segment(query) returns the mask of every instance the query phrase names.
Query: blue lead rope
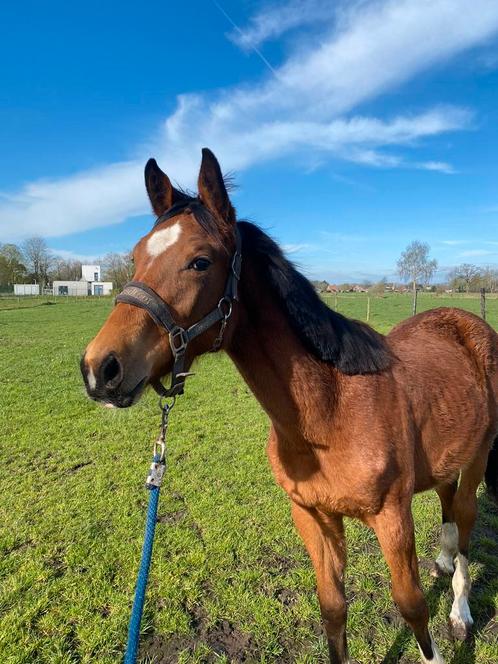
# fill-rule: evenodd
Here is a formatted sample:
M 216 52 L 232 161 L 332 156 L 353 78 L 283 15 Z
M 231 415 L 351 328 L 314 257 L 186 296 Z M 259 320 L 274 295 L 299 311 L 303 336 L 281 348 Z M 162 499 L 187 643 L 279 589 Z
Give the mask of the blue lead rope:
M 144 605 L 147 584 L 150 568 L 157 518 L 158 504 L 161 484 L 165 470 L 166 436 L 169 414 L 175 402 L 174 397 L 172 403 L 164 404 L 160 400 L 160 406 L 162 413 L 161 428 L 159 437 L 154 446 L 154 455 L 146 481 L 146 487 L 150 492 L 144 539 L 132 611 L 129 624 L 127 646 L 124 660 L 124 664 L 135 664 L 139 645 L 140 628 Z
M 140 634 L 140 628 L 144 605 L 146 588 L 149 574 L 157 517 L 158 504 L 160 491 L 160 486 L 153 486 L 149 488 L 150 492 L 145 532 L 140 565 L 138 575 L 135 591 L 135 595 L 129 625 L 127 647 L 124 662 L 126 664 L 135 664 L 138 650 Z M 159 461 L 159 457 L 155 456 L 153 461 Z

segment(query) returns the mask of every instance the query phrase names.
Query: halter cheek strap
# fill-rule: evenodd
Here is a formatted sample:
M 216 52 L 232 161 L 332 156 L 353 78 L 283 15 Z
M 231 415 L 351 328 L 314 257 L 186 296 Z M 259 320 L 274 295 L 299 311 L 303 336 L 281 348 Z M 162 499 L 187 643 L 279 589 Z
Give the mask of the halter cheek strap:
M 210 328 L 218 322 L 222 321 L 219 333 L 214 344 L 213 351 L 218 351 L 221 345 L 225 328 L 232 312 L 233 301 L 238 299 L 238 283 L 240 278 L 241 264 L 241 239 L 239 230 L 236 225 L 235 232 L 236 248 L 231 260 L 230 269 L 224 293 L 218 303 L 217 307 L 196 323 L 186 329 L 176 324 L 166 302 L 151 288 L 143 282 L 133 281 L 126 284 L 121 292 L 115 299 L 115 303 L 124 303 L 144 309 L 156 324 L 168 333 L 170 345 L 174 360 L 171 376 L 171 383 L 169 388 L 165 388 L 160 382 L 154 389 L 163 397 L 173 397 L 183 393 L 186 379 L 190 375 L 185 368 L 187 347 L 189 342 Z M 170 217 L 179 211 L 174 210 Z M 164 220 L 165 215 L 159 219 Z

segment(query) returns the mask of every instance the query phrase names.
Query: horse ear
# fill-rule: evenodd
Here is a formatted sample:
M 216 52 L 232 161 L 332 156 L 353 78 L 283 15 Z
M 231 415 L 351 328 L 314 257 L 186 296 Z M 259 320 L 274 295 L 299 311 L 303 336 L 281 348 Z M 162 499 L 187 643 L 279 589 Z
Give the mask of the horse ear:
M 173 187 L 168 177 L 159 167 L 155 159 L 151 158 L 146 164 L 144 173 L 146 189 L 154 212 L 159 218 L 165 211 L 182 198 L 182 194 Z
M 235 211 L 230 202 L 221 171 L 218 161 L 212 152 L 207 148 L 202 148 L 202 159 L 198 181 L 198 190 L 200 200 L 219 218 L 224 222 L 230 224 L 235 223 Z

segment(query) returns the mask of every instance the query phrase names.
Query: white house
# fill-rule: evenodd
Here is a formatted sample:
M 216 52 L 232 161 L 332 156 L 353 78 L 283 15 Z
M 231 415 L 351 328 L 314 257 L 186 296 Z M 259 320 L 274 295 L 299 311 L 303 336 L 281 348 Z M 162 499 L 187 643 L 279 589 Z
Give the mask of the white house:
M 101 267 L 98 265 L 82 265 L 82 280 L 89 282 L 101 282 Z
M 40 284 L 14 284 L 14 295 L 40 295 Z
M 82 278 L 78 281 L 53 281 L 53 295 L 77 296 L 99 295 L 110 295 L 113 287 L 113 283 L 101 281 L 101 267 L 98 265 L 82 265 Z

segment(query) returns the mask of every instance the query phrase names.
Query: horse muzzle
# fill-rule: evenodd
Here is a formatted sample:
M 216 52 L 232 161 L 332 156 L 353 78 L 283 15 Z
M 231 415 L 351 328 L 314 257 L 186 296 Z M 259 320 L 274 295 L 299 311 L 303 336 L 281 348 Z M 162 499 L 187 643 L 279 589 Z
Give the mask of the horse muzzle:
M 132 376 L 127 377 L 123 364 L 116 353 L 111 352 L 101 360 L 95 360 L 91 361 L 84 355 L 81 360 L 80 367 L 88 396 L 92 399 L 110 407 L 125 408 L 134 404 L 140 397 L 148 382 L 147 376 L 138 379 Z

